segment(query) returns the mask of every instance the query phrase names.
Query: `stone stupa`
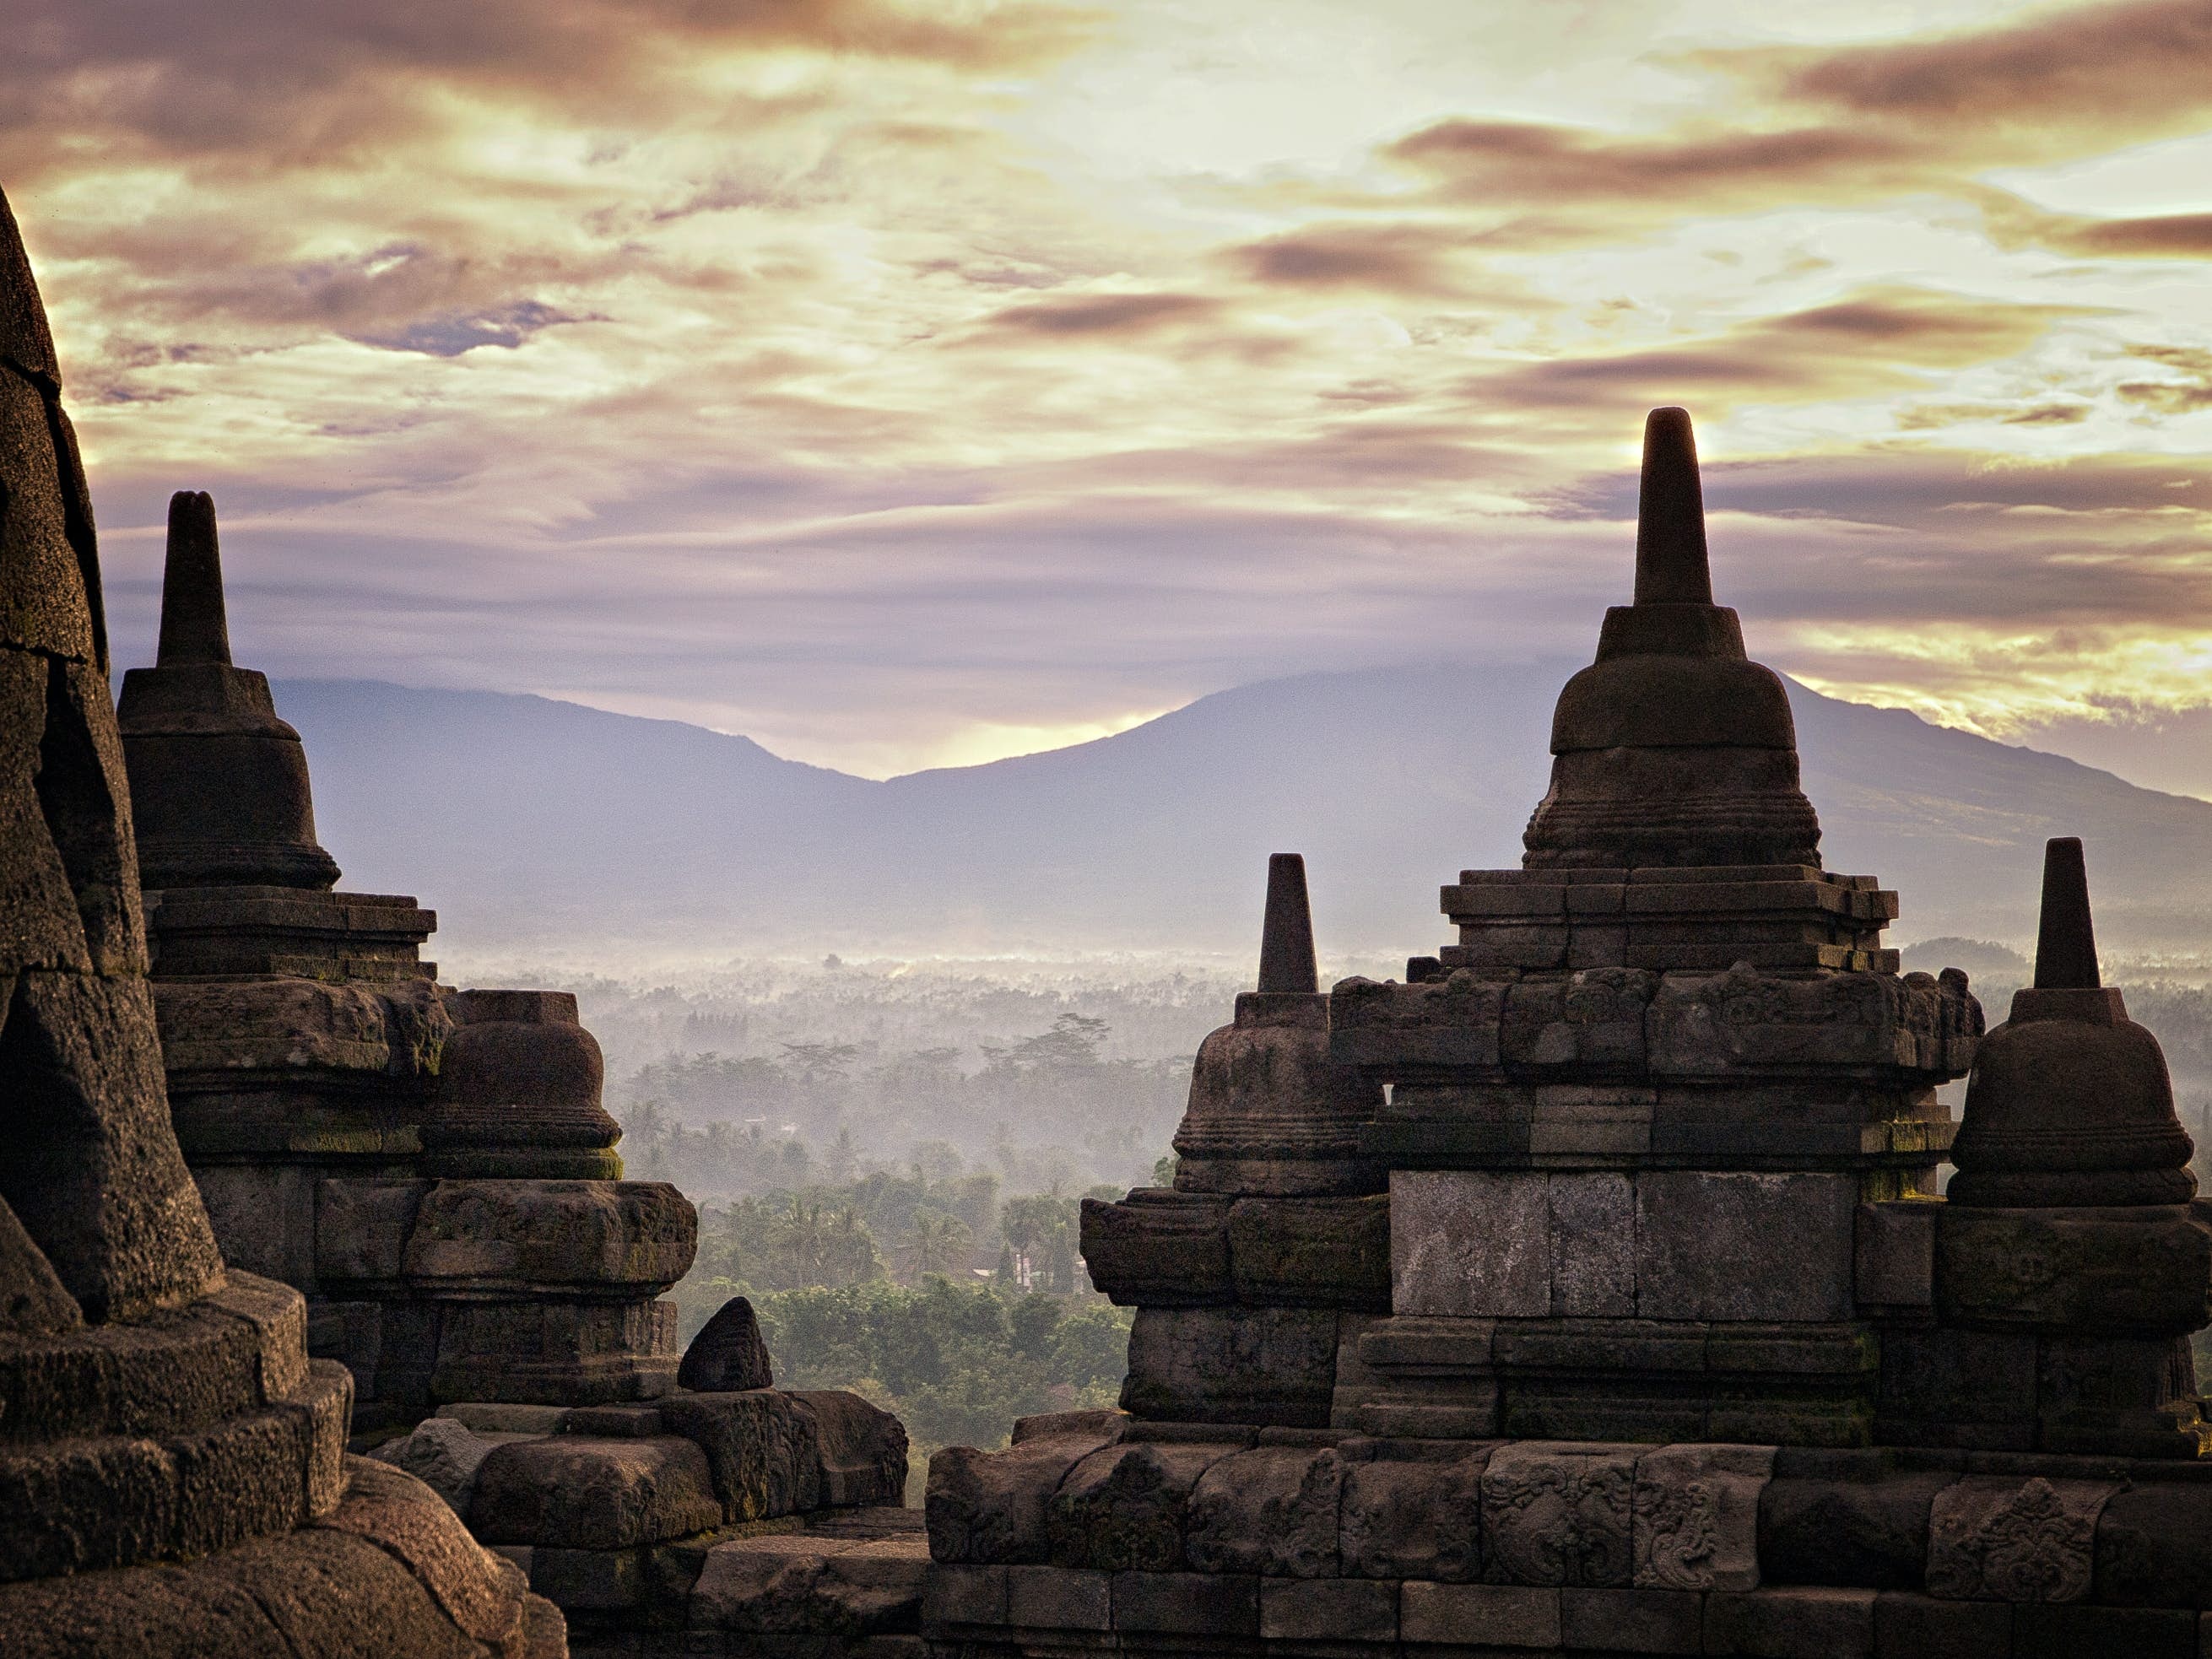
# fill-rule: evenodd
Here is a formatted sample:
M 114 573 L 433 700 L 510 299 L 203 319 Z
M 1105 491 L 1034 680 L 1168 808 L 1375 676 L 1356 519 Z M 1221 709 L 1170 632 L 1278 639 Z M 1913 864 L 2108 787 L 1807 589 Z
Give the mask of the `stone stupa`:
M 430 1490 L 403 1474 L 344 1455 L 353 1386 L 343 1366 L 307 1358 L 303 1298 L 289 1286 L 226 1267 L 170 1125 L 147 968 L 136 847 L 112 707 L 93 519 L 44 312 L 12 215 L 0 197 L 0 1100 L 11 1134 L 0 1170 L 0 1655 L 29 1656 L 486 1656 L 551 1659 L 566 1652 L 562 1620 L 510 1565 L 477 1546 Z
M 1093 1279 L 1137 1312 L 1122 1411 L 1025 1419 L 1003 1453 L 951 1448 L 932 1461 L 924 1635 L 939 1654 L 993 1659 L 1048 1654 L 1741 1655 L 1778 1659 L 1934 1659 L 2212 1653 L 2212 1458 L 2187 1339 L 2212 1320 L 2212 1238 L 2157 1045 L 2097 979 L 2079 843 L 2052 842 L 2036 981 L 1989 1036 L 1962 974 L 1904 974 L 1880 939 L 1898 903 L 1872 879 L 1825 870 L 1782 681 L 1747 657 L 1736 614 L 1714 604 L 1688 417 L 1662 409 L 1647 423 L 1633 604 L 1607 611 L 1595 659 L 1559 697 L 1551 787 L 1529 822 L 1520 868 L 1463 871 L 1441 894 L 1457 937 L 1396 982 L 1341 981 L 1318 1021 L 1329 1064 L 1367 1089 L 1340 1167 L 1387 1171 L 1387 1194 L 1300 1198 L 1143 1189 L 1085 1212 Z M 1282 1069 L 1247 1071 L 1228 1121 L 1253 1127 L 1310 1097 Z M 1321 1205 L 1376 1206 L 1359 1251 Z M 1196 1085 L 1181 1146 L 1210 1152 L 1199 1109 L 1216 1097 Z M 1973 1068 L 1960 1126 L 1936 1092 Z

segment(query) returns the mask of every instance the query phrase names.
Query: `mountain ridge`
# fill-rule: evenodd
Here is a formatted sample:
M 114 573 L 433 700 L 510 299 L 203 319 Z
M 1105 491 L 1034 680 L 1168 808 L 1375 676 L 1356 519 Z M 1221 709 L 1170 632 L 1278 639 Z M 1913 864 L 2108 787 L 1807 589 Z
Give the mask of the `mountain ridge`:
M 1517 861 L 1520 830 L 1547 784 L 1549 708 L 1573 661 L 1443 665 L 1292 675 L 1217 692 L 1125 732 L 1057 750 L 871 781 L 777 756 L 748 738 L 522 694 L 433 690 L 362 681 L 280 681 L 276 702 L 307 740 L 323 836 L 356 889 L 416 892 L 442 911 L 447 934 L 471 946 L 665 948 L 728 955 L 849 949 L 947 952 L 1249 948 L 1267 852 L 1303 850 L 1312 869 L 1317 925 L 1350 948 L 1427 952 L 1444 938 L 1434 889 L 1461 869 Z M 2043 838 L 2083 835 L 2106 938 L 2142 949 L 2182 949 L 2212 933 L 2212 803 L 2146 789 L 2082 763 L 1930 725 L 1915 714 L 1832 700 L 1790 682 L 1807 789 L 1822 816 L 1829 867 L 1878 876 L 1904 896 L 1899 937 L 2031 938 Z

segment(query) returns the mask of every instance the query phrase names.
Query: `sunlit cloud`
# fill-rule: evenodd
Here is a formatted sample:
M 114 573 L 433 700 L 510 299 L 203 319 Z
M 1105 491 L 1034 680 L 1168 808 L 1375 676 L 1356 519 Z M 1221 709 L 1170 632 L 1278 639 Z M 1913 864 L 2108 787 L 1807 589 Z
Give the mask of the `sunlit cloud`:
M 1638 418 L 1651 403 L 1689 403 L 1708 462 L 1717 578 L 1768 659 L 1817 685 L 2001 734 L 2212 704 L 2212 15 L 2199 0 L 2044 6 L 1975 0 L 1839 12 L 1695 0 L 1588 8 L 1229 0 L 497 0 L 461 8 L 16 0 L 0 74 L 0 171 L 43 276 L 100 510 L 118 661 L 150 649 L 162 503 L 176 487 L 216 491 L 241 651 L 271 672 L 532 690 L 747 732 L 782 753 L 881 774 L 1087 739 L 1228 684 L 1318 667 L 1587 650 L 1599 608 L 1626 591 Z

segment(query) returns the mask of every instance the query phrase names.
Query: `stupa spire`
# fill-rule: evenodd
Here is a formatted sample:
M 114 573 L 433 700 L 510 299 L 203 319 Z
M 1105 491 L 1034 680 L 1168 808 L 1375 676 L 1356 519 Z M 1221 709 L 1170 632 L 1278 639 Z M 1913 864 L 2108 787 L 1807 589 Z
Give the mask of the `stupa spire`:
M 204 491 L 179 491 L 170 502 L 157 664 L 163 666 L 199 663 L 231 664 L 216 516 L 211 496 Z
M 1309 898 L 1303 855 L 1296 854 L 1274 854 L 1270 856 L 1258 986 L 1261 993 L 1315 994 L 1319 988 Z
M 2101 987 L 2081 840 L 2067 836 L 2047 841 L 2034 980 L 2036 989 L 2091 989 Z
M 1680 603 L 1710 605 L 1713 603 L 1699 472 L 1691 416 L 1684 408 L 1670 406 L 1653 409 L 1647 416 L 1641 474 L 1634 599 L 1636 605 Z

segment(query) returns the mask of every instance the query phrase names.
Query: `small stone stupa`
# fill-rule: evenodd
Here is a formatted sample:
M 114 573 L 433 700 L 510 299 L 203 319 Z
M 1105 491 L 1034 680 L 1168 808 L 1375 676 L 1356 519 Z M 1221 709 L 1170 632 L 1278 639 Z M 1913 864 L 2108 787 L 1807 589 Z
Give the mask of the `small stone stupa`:
M 120 715 L 136 807 L 173 884 L 145 891 L 155 951 L 152 974 L 179 1137 L 227 1250 L 307 1294 L 309 1346 L 349 1368 L 362 1395 L 358 1443 L 423 1481 L 564 1613 L 578 1655 L 744 1652 L 795 1631 L 853 1642 L 912 1640 L 925 1553 L 903 1499 L 907 1439 L 896 1419 L 847 1392 L 778 1389 L 749 1307 L 732 1308 L 699 1338 L 680 1383 L 674 1304 L 662 1296 L 694 1259 L 697 1217 L 673 1185 L 623 1180 L 617 1122 L 603 1109 L 604 1056 L 567 992 L 447 988 L 418 955 L 436 920 L 410 898 L 336 891 L 336 866 L 316 843 L 305 754 L 258 674 L 231 665 L 212 502 L 189 492 L 173 501 L 160 663 L 127 677 Z
M 1193 1185 L 1085 1206 L 1084 1243 L 1095 1283 L 1137 1309 L 1123 1411 L 1024 1419 L 1006 1452 L 951 1449 L 932 1461 L 925 1638 L 972 1659 L 1063 1653 L 1742 1655 L 1798 1659 L 2212 1652 L 2212 1481 L 2187 1337 L 2212 1319 L 2212 1238 L 2156 1044 L 2098 982 L 2078 843 L 2052 842 L 2037 981 L 1989 1036 L 1963 974 L 1902 974 L 1880 935 L 1898 906 L 1874 880 L 1824 870 L 1783 683 L 1746 655 L 1735 613 L 1712 604 L 1691 428 L 1680 410 L 1659 410 L 1647 425 L 1634 603 L 1607 613 L 1595 661 L 1559 698 L 1551 788 L 1530 820 L 1520 869 L 1464 872 L 1441 896 L 1458 938 L 1395 982 L 1346 980 L 1299 1041 L 1325 1030 L 1344 1187 L 1262 1188 L 1271 1105 L 1304 1120 L 1320 1095 L 1280 1064 L 1213 1076 L 1249 1020 L 1209 1039 L 1179 1142 Z M 1961 1127 L 1935 1092 L 1973 1068 Z
M 1122 1402 L 1138 1414 L 1190 1419 L 1326 1424 L 1331 1409 L 1340 1310 L 1389 1307 L 1386 1170 L 1360 1150 L 1360 1134 L 1382 1104 L 1381 1088 L 1329 1057 L 1329 998 L 1319 991 L 1304 865 L 1300 854 L 1274 854 L 1269 862 L 1257 988 L 1236 998 L 1234 1021 L 1205 1038 L 1194 1064 L 1187 1112 L 1173 1139 L 1178 1159 L 1172 1188 L 1139 1188 L 1119 1202 L 1083 1201 L 1081 1243 L 1092 1283 L 1118 1304 L 1137 1307 Z
M 353 1382 L 343 1365 L 307 1358 L 303 1298 L 291 1287 L 226 1267 L 168 1121 L 140 907 L 137 860 L 112 706 L 93 520 L 43 309 L 12 215 L 0 197 L 0 1097 L 10 1136 L 0 1171 L 0 1652 L 11 1659 L 149 1659 L 163 1655 L 489 1656 L 555 1659 L 567 1651 L 561 1618 L 415 1480 L 344 1455 Z
M 649 1397 L 672 1386 L 677 1362 L 672 1305 L 657 1300 L 689 1266 L 696 1242 L 693 1207 L 667 1183 L 621 1182 L 617 1124 L 601 1109 L 602 1056 L 566 992 L 446 989 L 418 953 L 436 921 L 411 897 L 336 891 L 337 865 L 316 842 L 307 763 L 296 732 L 277 717 L 264 676 L 232 665 L 215 509 L 205 493 L 180 492 L 172 499 L 158 664 L 126 674 L 118 714 L 137 819 L 161 855 L 145 884 L 155 988 L 177 1132 L 229 1255 L 309 1294 L 313 1346 L 355 1371 L 365 1427 L 392 1426 L 454 1401 L 579 1405 Z

